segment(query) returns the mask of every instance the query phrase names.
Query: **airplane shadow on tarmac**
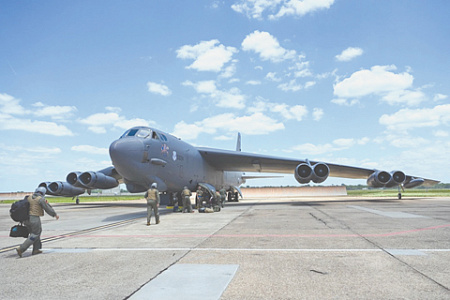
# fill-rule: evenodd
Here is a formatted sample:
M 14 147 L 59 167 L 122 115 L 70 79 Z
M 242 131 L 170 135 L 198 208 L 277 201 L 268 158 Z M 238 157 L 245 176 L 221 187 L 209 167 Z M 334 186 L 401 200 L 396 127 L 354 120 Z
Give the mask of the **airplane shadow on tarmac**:
M 280 205 L 303 206 L 323 206 L 329 204 L 348 203 L 346 204 L 357 203 L 365 203 L 369 202 L 384 203 L 394 203 L 398 201 L 396 198 L 388 198 L 384 199 L 376 198 L 369 198 L 365 199 L 353 199 L 331 200 L 324 200 L 312 201 L 308 200 L 302 201 L 303 200 L 293 201 L 278 201 L 274 202 L 270 200 L 265 200 L 258 202 L 245 202 L 245 200 L 237 203 L 226 202 L 224 210 L 228 207 L 239 206 L 266 206 L 271 205 L 275 206 Z M 73 205 L 73 209 L 84 209 L 108 207 L 128 207 L 141 208 L 142 211 L 132 213 L 113 215 L 115 216 L 110 216 L 102 220 L 102 222 L 117 222 L 146 217 L 147 213 L 146 209 L 147 207 L 146 203 L 126 203 L 122 202 L 118 203 L 113 202 L 105 203 L 94 203 L 82 203 L 79 205 Z M 162 215 L 172 213 L 172 209 L 165 209 L 163 208 L 159 210 L 161 216 Z M 423 200 L 423 198 L 417 198 L 409 199 L 405 198 L 400 201 L 409 201 Z
M 244 199 L 244 202 L 235 203 L 231 203 L 227 202 L 225 205 L 225 210 L 227 206 L 255 206 L 278 205 L 306 206 L 321 206 L 329 204 L 347 203 L 351 204 L 352 203 L 395 203 L 399 201 L 416 201 L 423 200 L 426 198 L 404 198 L 401 200 L 396 199 L 398 198 L 367 198 L 365 199 L 353 199 L 331 200 L 323 200 L 313 201 L 307 200 L 301 201 L 303 200 L 289 201 L 279 201 L 273 202 L 269 200 L 263 200 L 259 202 L 245 202 L 246 199 Z

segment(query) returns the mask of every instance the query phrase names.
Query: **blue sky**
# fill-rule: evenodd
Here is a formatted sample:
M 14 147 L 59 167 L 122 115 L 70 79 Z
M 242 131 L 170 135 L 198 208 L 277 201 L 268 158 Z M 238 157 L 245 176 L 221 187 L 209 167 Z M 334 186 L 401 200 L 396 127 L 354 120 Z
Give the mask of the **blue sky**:
M 42 181 L 64 180 L 69 171 L 98 170 L 111 165 L 107 147 L 128 128 L 137 125 L 148 125 L 173 134 L 197 146 L 234 149 L 237 132 L 241 131 L 243 151 L 345 164 L 387 170 L 401 169 L 408 174 L 449 182 L 450 132 L 450 59 L 450 24 L 448 20 L 449 1 L 271 0 L 189 1 L 29 1 L 0 1 L 0 191 L 31 191 Z M 257 180 L 253 184 L 296 185 L 292 175 L 283 179 Z M 359 180 L 328 179 L 325 184 L 365 183 Z

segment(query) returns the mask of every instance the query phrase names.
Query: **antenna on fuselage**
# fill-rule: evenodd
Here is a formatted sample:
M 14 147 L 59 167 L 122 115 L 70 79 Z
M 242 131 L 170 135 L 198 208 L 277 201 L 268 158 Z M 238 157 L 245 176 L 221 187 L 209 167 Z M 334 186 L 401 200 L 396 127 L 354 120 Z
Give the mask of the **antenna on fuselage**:
M 236 147 L 236 151 L 241 151 L 241 136 L 240 132 L 238 132 L 237 143 Z

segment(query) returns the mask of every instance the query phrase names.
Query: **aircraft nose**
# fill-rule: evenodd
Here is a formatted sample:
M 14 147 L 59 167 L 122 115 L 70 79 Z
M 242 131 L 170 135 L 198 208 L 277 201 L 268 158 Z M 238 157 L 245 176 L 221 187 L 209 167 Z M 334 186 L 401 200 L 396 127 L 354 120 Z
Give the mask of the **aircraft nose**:
M 124 138 L 115 141 L 111 144 L 109 150 L 111 159 L 114 165 L 127 165 L 137 160 L 141 160 L 142 153 L 144 149 L 144 145 L 141 139 L 133 138 Z

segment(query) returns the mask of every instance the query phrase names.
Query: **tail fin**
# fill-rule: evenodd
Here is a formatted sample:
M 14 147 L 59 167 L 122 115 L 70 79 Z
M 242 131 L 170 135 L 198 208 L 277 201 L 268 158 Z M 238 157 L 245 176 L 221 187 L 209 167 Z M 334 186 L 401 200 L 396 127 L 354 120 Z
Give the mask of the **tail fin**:
M 237 143 L 236 147 L 236 151 L 239 151 L 240 153 L 241 149 L 241 136 L 240 132 L 238 132 Z

